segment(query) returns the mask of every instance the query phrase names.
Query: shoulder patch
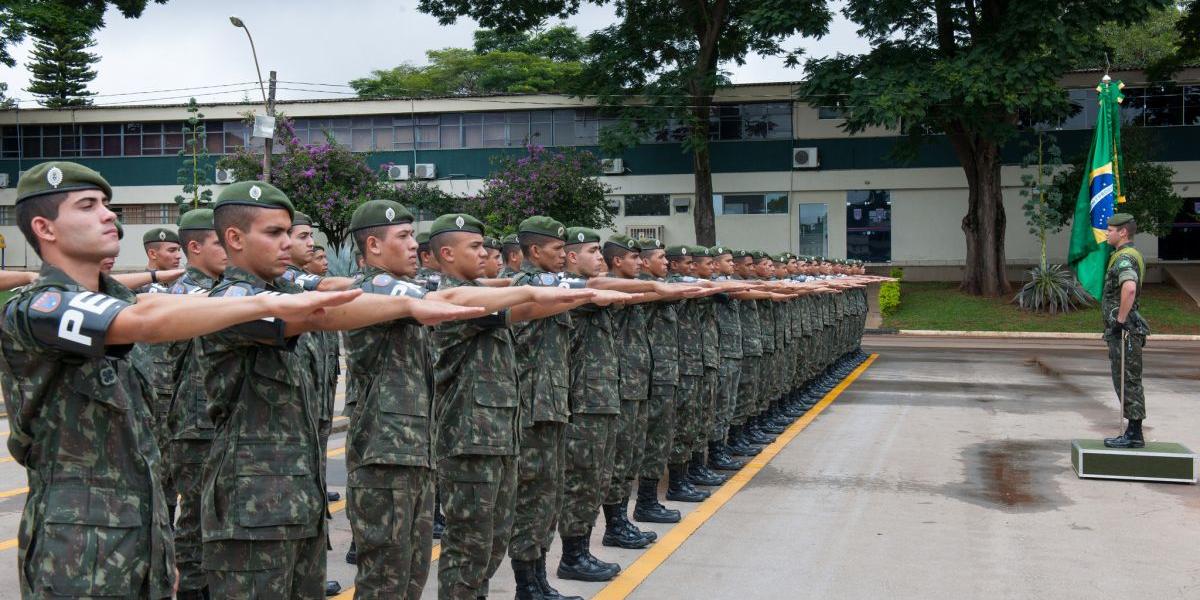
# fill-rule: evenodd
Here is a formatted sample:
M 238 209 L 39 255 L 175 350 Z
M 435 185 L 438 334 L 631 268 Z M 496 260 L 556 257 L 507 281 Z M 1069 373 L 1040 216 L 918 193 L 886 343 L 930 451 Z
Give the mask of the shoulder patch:
M 248 290 L 245 288 L 237 285 L 233 285 L 225 290 L 223 294 L 224 297 L 243 297 L 248 295 Z
M 39 312 L 46 313 L 50 313 L 57 309 L 61 303 L 62 297 L 61 293 L 56 291 L 48 291 L 42 293 L 37 297 L 33 301 L 30 305 L 30 309 Z
M 390 275 L 384 274 L 377 274 L 372 280 L 372 285 L 379 286 L 385 286 L 393 282 L 394 280 Z
M 540 273 L 538 277 L 540 284 L 546 286 L 553 286 L 557 284 L 558 280 L 557 276 L 551 273 Z
M 296 277 L 295 271 L 289 269 L 285 270 L 281 277 L 283 279 L 290 282 L 294 281 Z

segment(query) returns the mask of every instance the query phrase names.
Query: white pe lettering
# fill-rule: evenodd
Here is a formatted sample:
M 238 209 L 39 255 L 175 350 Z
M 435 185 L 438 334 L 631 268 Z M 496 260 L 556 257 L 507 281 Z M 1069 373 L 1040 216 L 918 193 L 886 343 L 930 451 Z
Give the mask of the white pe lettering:
M 119 301 L 117 299 L 109 296 L 92 292 L 81 292 L 73 297 L 69 302 L 68 306 L 98 315 L 102 314 Z
M 88 347 L 92 346 L 92 338 L 81 333 L 85 317 L 83 313 L 78 310 L 71 309 L 66 311 L 61 318 L 58 332 L 58 336 L 62 339 L 76 343 Z M 74 301 L 70 304 L 74 306 Z

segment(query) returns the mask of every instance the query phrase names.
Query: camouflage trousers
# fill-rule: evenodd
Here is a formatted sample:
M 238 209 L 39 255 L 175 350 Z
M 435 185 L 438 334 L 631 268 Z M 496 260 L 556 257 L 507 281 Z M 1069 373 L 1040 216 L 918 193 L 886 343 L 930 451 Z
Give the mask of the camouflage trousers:
M 346 510 L 358 556 L 355 583 L 355 599 L 416 599 L 420 597 L 429 573 L 432 547 L 433 507 L 435 473 L 428 468 L 397 466 L 388 469 L 394 476 L 394 487 L 388 488 L 348 487 Z
M 1126 419 L 1141 420 L 1146 418 L 1144 390 L 1142 383 L 1142 348 L 1145 342 L 1145 336 L 1134 334 L 1128 334 L 1125 341 L 1124 384 L 1124 397 L 1123 414 Z M 1121 337 L 1106 336 L 1113 385 L 1119 400 L 1121 396 Z
M 778 383 L 777 370 L 778 353 L 773 351 L 769 352 L 764 351 L 762 358 L 757 362 L 758 372 L 758 393 L 752 414 L 759 414 L 766 410 L 771 402 L 777 397 L 774 393 Z
M 648 422 L 647 417 L 648 402 L 644 400 L 633 400 L 621 399 L 621 411 L 614 424 L 615 437 L 612 472 L 609 484 L 603 498 L 603 504 L 616 504 L 625 501 L 631 493 L 631 482 L 637 478 L 642 460 Z
M 706 452 L 710 433 L 716 420 L 717 400 L 717 392 L 719 377 L 719 369 L 706 367 L 700 381 L 698 403 L 700 410 L 700 414 L 695 426 L 694 440 L 692 452 Z
M 680 376 L 680 384 L 676 388 L 674 433 L 668 461 L 671 464 L 680 464 L 689 460 L 700 420 L 700 409 L 699 404 L 701 376 L 688 374 Z
M 517 489 L 514 509 L 513 528 L 508 550 L 510 557 L 517 560 L 531 561 L 540 558 L 543 549 L 550 548 L 556 529 L 556 520 L 562 503 L 564 455 L 563 436 L 566 423 L 544 421 L 535 423 L 522 431 L 520 443 L 517 471 Z
M 762 356 L 747 356 L 742 359 L 740 374 L 737 384 L 737 400 L 731 424 L 738 425 L 745 423 L 747 419 L 755 414 L 756 401 L 758 394 L 758 378 L 759 364 L 762 360 Z
M 716 384 L 712 425 L 709 431 L 709 440 L 716 442 L 725 440 L 736 409 L 738 384 L 740 377 L 740 367 L 743 359 L 735 358 L 721 358 L 721 363 Z
M 676 385 L 653 383 L 651 389 L 647 410 L 647 424 L 644 448 L 638 477 L 644 479 L 660 479 L 666 469 L 674 437 L 675 419 L 675 405 Z
M 595 522 L 597 512 L 612 479 L 616 444 L 618 415 L 574 413 L 565 431 L 564 480 L 562 503 L 558 519 L 558 532 L 563 538 L 584 536 L 589 534 Z
M 438 564 L 438 595 L 439 599 L 472 600 L 487 595 L 489 580 L 501 565 L 512 533 L 514 496 L 516 488 L 516 456 L 460 455 L 439 460 L 437 468 L 437 486 L 442 499 L 446 525 L 441 541 L 441 552 Z
M 206 572 L 210 597 L 222 599 L 290 598 L 318 600 L 325 597 L 327 536 L 325 519 L 321 519 L 319 534 L 308 538 L 292 540 L 224 540 L 203 542 L 203 565 Z
M 201 508 L 200 504 L 203 488 L 203 468 L 211 443 L 207 440 L 177 440 L 172 442 L 170 448 L 172 459 L 169 466 L 179 494 L 179 507 L 174 530 L 175 555 L 176 565 L 179 571 L 179 590 L 183 592 L 202 589 L 208 584 L 202 565 Z

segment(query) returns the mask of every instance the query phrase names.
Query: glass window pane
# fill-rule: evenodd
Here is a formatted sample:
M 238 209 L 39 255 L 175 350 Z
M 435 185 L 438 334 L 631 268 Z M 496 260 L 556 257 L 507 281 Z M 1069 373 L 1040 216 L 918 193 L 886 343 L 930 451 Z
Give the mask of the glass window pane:
M 439 144 L 439 127 L 435 125 L 422 125 L 417 128 L 417 149 L 437 149 Z
M 389 117 L 374 117 L 372 120 L 374 128 L 382 128 L 380 127 L 389 128 L 392 126 L 392 117 L 388 116 Z
M 788 211 L 788 194 L 785 192 L 765 193 L 765 198 L 766 212 L 769 214 L 786 214 Z
M 245 140 L 244 133 L 241 129 L 235 130 L 231 130 L 227 128 L 224 134 L 224 140 L 226 153 L 233 153 L 245 146 Z
M 110 124 L 112 123 L 103 125 L 103 134 L 121 134 L 123 127 L 121 124 Z
M 1181 91 L 1178 87 L 1171 85 L 1165 86 L 1153 86 L 1146 91 L 1146 126 L 1172 126 L 1183 125 L 1183 96 Z
M 887 262 L 891 260 L 890 250 L 891 228 L 891 207 L 890 192 L 886 190 L 855 190 L 847 192 L 847 257 L 870 262 Z
M 646 194 L 644 195 L 629 195 L 625 196 L 625 216 L 670 216 L 670 204 L 669 195 L 665 194 Z
M 503 113 L 483 113 L 483 122 L 486 126 L 488 124 L 505 123 L 505 117 Z
M 417 125 L 439 125 L 439 119 L 438 115 L 423 115 L 417 117 Z
M 182 132 L 182 122 L 167 122 L 162 124 L 163 130 L 165 132 Z
M 486 124 L 487 120 L 485 116 L 485 124 L 483 127 L 484 147 L 505 147 L 507 144 L 507 126 L 503 124 Z
M 554 145 L 553 132 L 553 123 L 543 122 L 541 123 L 535 123 L 531 124 L 529 138 L 531 143 L 544 146 Z
M 1122 92 L 1125 98 L 1121 106 L 1121 112 L 1122 121 L 1127 124 L 1140 125 L 1144 125 L 1145 109 L 1145 90 L 1142 88 L 1126 87 Z
M 334 119 L 328 119 L 324 120 L 327 127 L 334 129 L 341 128 L 347 129 L 351 127 L 351 118 L 336 118 Z
M 394 130 L 394 149 L 399 150 L 409 150 L 413 149 L 413 128 L 410 126 L 397 126 Z
M 826 203 L 814 204 L 803 203 L 799 205 L 799 240 L 798 253 L 802 255 L 817 256 L 823 256 L 827 254 L 828 232 L 828 209 Z
M 102 125 L 98 124 L 85 124 L 80 127 L 81 133 L 90 134 L 97 134 L 102 133 L 103 129 Z
M 342 128 L 334 128 L 331 132 L 335 141 L 339 144 L 345 146 L 350 146 L 352 143 L 352 135 L 351 130 Z
M 124 156 L 139 156 L 141 153 L 141 136 L 132 135 L 132 136 L 124 136 Z
M 374 130 L 374 139 L 373 150 L 380 151 L 389 151 L 393 149 L 394 134 L 393 130 L 390 126 L 386 128 L 378 128 Z
M 370 129 L 352 129 L 351 146 L 351 150 L 357 152 L 363 152 L 370 151 L 373 146 L 373 131 Z
M 224 142 L 223 133 L 219 132 L 208 132 L 206 139 L 206 147 L 208 152 L 212 154 L 224 154 Z
M 461 123 L 462 115 L 455 113 L 450 114 L 444 114 L 439 116 L 439 124 L 443 126 L 453 125 L 456 126 Z
M 506 113 L 507 122 L 512 123 L 529 123 L 529 113 L 524 111 L 514 111 Z
M 1186 86 L 1183 90 L 1184 118 L 1183 125 L 1195 125 L 1200 124 L 1200 86 Z
M 764 214 L 765 211 L 764 194 L 723 194 L 723 214 L 729 215 L 734 214 Z
M 351 128 L 371 128 L 373 124 L 373 119 L 369 117 L 357 117 L 352 119 Z
M 482 123 L 483 117 L 481 113 L 466 113 L 462 115 L 462 124 L 478 124 Z
M 553 111 L 547 110 L 540 111 L 531 111 L 529 114 L 530 118 L 530 122 L 539 123 L 545 123 L 553 121 Z
M 169 133 L 163 135 L 163 147 L 164 153 L 171 153 L 178 152 L 183 147 L 183 137 L 181 133 Z
M 461 138 L 462 127 L 456 124 L 454 125 L 444 125 L 440 127 L 440 149 L 455 149 L 462 147 Z
M 43 138 L 43 156 L 50 158 L 60 157 L 59 137 L 55 136 L 56 137 L 47 137 Z
M 103 138 L 103 156 L 122 156 L 122 145 L 121 136 L 108 135 Z
M 464 148 L 483 148 L 482 125 L 477 124 L 465 125 L 463 127 Z

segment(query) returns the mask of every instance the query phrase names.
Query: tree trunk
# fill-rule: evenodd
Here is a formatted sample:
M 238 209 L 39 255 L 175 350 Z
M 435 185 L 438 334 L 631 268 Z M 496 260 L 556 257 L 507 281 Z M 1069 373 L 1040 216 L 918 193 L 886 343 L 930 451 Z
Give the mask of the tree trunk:
M 961 224 L 966 244 L 966 262 L 960 289 L 969 294 L 993 297 L 1011 293 L 1011 287 L 1007 279 L 1004 245 L 1006 218 L 1002 200 L 1000 145 L 954 125 L 947 131 L 948 137 L 965 172 L 968 185 L 969 209 Z
M 709 247 L 716 245 L 715 222 L 710 154 L 708 142 L 709 128 L 710 98 L 697 99 L 694 111 L 695 124 L 693 158 L 695 200 L 693 210 L 695 236 L 697 245 Z

